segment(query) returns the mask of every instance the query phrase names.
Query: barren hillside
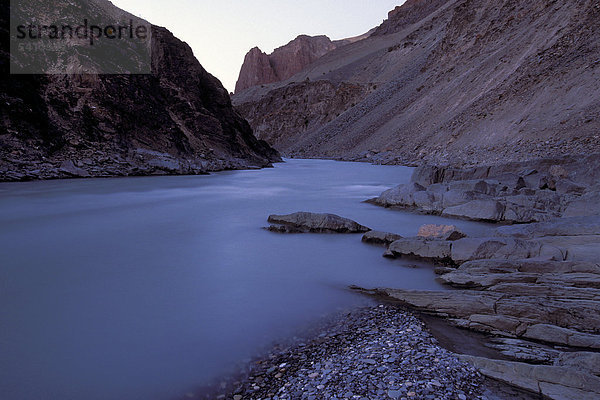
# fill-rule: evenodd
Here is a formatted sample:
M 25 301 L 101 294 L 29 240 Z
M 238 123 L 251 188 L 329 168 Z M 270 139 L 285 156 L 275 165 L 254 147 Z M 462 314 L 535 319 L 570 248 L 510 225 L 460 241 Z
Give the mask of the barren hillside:
M 249 89 L 234 96 L 234 103 L 255 129 L 255 133 L 289 156 L 342 158 L 390 163 L 409 163 L 424 160 L 447 163 L 471 163 L 515 160 L 599 151 L 600 147 L 600 2 L 589 0 L 539 0 L 526 2 L 513 0 L 450 0 L 429 3 L 435 6 L 424 7 L 421 1 L 411 1 L 391 12 L 389 18 L 368 38 L 330 52 L 287 81 Z M 343 103 L 334 92 L 353 86 L 352 94 Z M 420 16 L 416 22 L 410 13 Z

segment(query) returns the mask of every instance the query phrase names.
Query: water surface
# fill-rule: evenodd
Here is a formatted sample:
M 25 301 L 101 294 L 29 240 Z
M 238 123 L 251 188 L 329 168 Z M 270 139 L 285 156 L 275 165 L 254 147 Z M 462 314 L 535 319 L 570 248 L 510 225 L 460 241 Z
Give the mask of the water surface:
M 359 235 L 280 235 L 262 230 L 268 214 L 305 211 L 337 213 L 375 229 L 412 236 L 423 223 L 453 223 L 471 234 L 487 229 L 485 225 L 387 210 L 361 202 L 410 179 L 410 168 L 314 160 L 291 160 L 272 169 L 220 173 L 208 176 L 128 178 L 37 182 L 0 185 L 0 397 L 4 400 L 136 400 L 159 400 L 179 397 L 225 372 L 271 342 L 294 334 L 307 324 L 338 309 L 363 304 L 367 300 L 346 290 L 349 284 L 424 289 L 437 288 L 431 268 L 408 268 L 409 261 L 384 259 L 383 248 L 362 244 Z

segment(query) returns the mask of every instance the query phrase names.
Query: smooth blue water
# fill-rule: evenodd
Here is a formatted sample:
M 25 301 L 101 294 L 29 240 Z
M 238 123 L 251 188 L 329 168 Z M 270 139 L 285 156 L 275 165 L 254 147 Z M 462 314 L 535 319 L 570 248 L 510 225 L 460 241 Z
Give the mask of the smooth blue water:
M 410 168 L 314 160 L 291 160 L 272 169 L 218 173 L 210 176 L 132 178 L 0 184 L 0 398 L 4 400 L 103 400 L 168 399 L 180 396 L 217 376 L 271 342 L 292 335 L 307 324 L 338 309 L 362 304 L 367 300 L 346 290 L 351 283 L 365 287 L 437 288 L 431 268 L 406 268 L 406 261 L 381 258 L 383 248 L 362 244 L 360 235 L 280 235 L 263 230 L 268 214 L 305 211 L 338 213 L 375 229 L 413 236 L 424 223 L 452 223 L 472 234 L 487 229 L 485 225 L 388 210 L 361 202 L 388 188 L 409 180 Z

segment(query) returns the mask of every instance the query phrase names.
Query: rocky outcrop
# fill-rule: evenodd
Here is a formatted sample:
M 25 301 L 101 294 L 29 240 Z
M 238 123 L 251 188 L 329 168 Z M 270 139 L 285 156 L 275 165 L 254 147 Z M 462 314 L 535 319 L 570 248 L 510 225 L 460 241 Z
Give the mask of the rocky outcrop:
M 467 356 L 463 357 L 485 375 L 554 399 L 590 399 L 598 397 L 599 387 L 598 351 L 600 346 L 600 215 L 594 202 L 598 195 L 598 155 L 579 159 L 543 160 L 523 163 L 461 168 L 423 166 L 416 169 L 410 182 L 384 192 L 374 203 L 455 217 L 502 222 L 530 222 L 492 228 L 482 236 L 449 240 L 445 237 L 436 237 L 436 232 L 453 231 L 449 228 L 422 227 L 420 236 L 399 239 L 391 243 L 383 256 L 425 258 L 445 265 L 436 269 L 439 281 L 456 289 L 451 291 L 427 291 L 378 288 L 367 292 L 385 295 L 417 310 L 444 318 L 459 327 L 489 334 L 488 346 L 500 352 L 503 360 Z M 516 220 L 505 216 L 519 204 L 529 217 Z
M 392 243 L 398 240 L 402 239 L 402 236 L 392 233 L 377 231 L 369 231 L 363 235 L 362 240 L 363 242 L 372 244 L 385 245 L 387 246 Z
M 79 177 L 166 174 L 199 174 L 217 170 L 264 167 L 281 159 L 270 146 L 254 137 L 251 127 L 233 108 L 228 94 L 219 81 L 205 70 L 194 57 L 191 48 L 163 28 L 152 26 L 152 56 L 151 75 L 8 75 L 8 54 L 5 47 L 0 51 L 0 65 L 4 77 L 0 84 L 0 180 L 22 180 Z M 105 0 L 95 0 L 87 3 L 97 6 L 97 14 L 109 20 L 123 12 Z M 7 37 L 9 26 L 8 7 L 3 7 L 0 28 L 3 38 Z M 57 4 L 52 10 L 58 17 L 77 8 L 67 3 Z
M 427 238 L 438 239 L 450 241 L 458 240 L 467 236 L 453 225 L 436 225 L 431 224 L 427 225 L 423 225 L 419 230 L 417 234 L 418 237 Z
M 263 138 L 275 137 L 289 118 L 288 111 L 294 101 L 311 111 L 306 120 L 315 122 L 306 128 L 285 130 L 286 138 L 272 142 L 284 155 L 309 158 L 329 158 L 390 164 L 408 164 L 424 162 L 462 164 L 468 163 L 487 164 L 573 154 L 587 154 L 600 152 L 600 102 L 597 95 L 600 85 L 596 77 L 600 64 L 599 33 L 600 5 L 587 0 L 568 2 L 493 0 L 409 0 L 391 13 L 389 18 L 368 38 L 331 51 L 286 81 L 254 88 L 234 97 L 234 102 Z M 330 107 L 320 107 L 321 98 L 311 95 L 312 87 L 301 86 L 307 79 L 311 82 L 324 81 L 335 87 L 343 83 L 369 88 L 361 97 L 351 99 L 332 116 Z M 290 98 L 286 95 L 290 90 L 299 93 Z M 259 115 L 270 115 L 267 121 Z
M 523 363 L 500 360 L 492 360 L 487 358 L 471 356 L 461 356 L 460 359 L 473 365 L 483 374 L 494 379 L 511 384 L 552 399 L 592 400 L 600 397 L 600 377 L 592 374 L 588 369 L 569 366 L 552 366 L 542 365 L 534 366 Z
M 591 185 L 596 181 L 600 164 L 600 156 L 593 155 L 586 157 L 536 161 L 518 164 L 506 164 L 462 169 L 447 167 L 421 166 L 415 170 L 410 183 L 401 185 L 386 191 L 370 202 L 386 207 L 395 207 L 411 209 L 426 213 L 472 220 L 511 223 L 527 223 L 548 221 L 563 215 L 587 215 L 595 213 L 600 214 L 594 201 L 599 195 L 598 187 Z
M 263 52 L 257 47 L 250 50 L 245 57 L 235 89 L 236 93 L 240 92 L 251 87 L 285 80 L 302 70 L 317 59 L 345 43 L 344 41 L 333 42 L 326 36 L 313 36 L 301 35 L 284 46 L 277 48 L 269 55 Z
M 369 231 L 369 228 L 359 224 L 355 221 L 332 214 L 322 214 L 306 212 L 298 212 L 293 214 L 283 215 L 272 215 L 267 218 L 272 225 L 267 229 L 275 232 L 288 233 L 363 233 Z
M 255 86 L 279 81 L 280 80 L 271 63 L 269 56 L 257 47 L 254 47 L 246 54 L 235 89 L 236 92 Z

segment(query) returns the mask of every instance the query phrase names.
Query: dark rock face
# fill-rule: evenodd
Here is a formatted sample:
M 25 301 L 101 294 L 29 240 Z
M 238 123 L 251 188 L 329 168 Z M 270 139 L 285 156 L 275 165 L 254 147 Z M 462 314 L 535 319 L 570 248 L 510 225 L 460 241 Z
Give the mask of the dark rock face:
M 242 115 L 246 117 L 253 127 L 257 137 L 266 141 L 277 149 L 284 149 L 301 142 L 303 138 L 296 136 L 300 132 L 309 132 L 315 128 L 333 120 L 351 108 L 363 98 L 370 88 L 362 85 L 349 83 L 341 83 L 337 85 L 325 80 L 321 80 L 313 82 L 308 81 L 274 90 L 263 99 L 257 102 L 251 101 L 243 103 L 236 107 Z M 277 117 L 273 120 L 273 112 Z M 281 98 L 287 100 L 282 102 Z
M 245 57 L 235 89 L 236 93 L 251 87 L 259 85 L 282 81 L 292 76 L 303 69 L 317 59 L 338 47 L 341 42 L 333 42 L 326 36 L 317 36 L 313 37 L 304 35 L 300 35 L 286 45 L 274 50 L 272 54 L 268 55 L 263 52 L 257 47 L 250 50 Z
M 315 233 L 360 233 L 369 232 L 369 228 L 359 224 L 355 221 L 332 214 L 323 214 L 304 212 L 299 212 L 287 215 L 269 215 L 268 222 L 275 224 L 268 228 L 270 231 L 285 233 L 304 233 L 308 232 Z
M 194 57 L 190 47 L 176 38 L 164 28 L 152 27 L 152 74 L 146 75 L 9 75 L 7 44 L 9 23 L 7 7 L 3 7 L 0 27 L 3 40 L 0 61 L 3 76 L 0 86 L 0 180 L 23 180 L 74 177 L 167 174 L 196 174 L 219 170 L 266 166 L 280 160 L 277 152 L 264 142 L 256 139 L 250 126 L 233 108 L 228 94 L 219 81 L 205 70 Z M 104 0 L 94 0 L 108 13 L 123 12 Z M 57 13 L 66 12 L 58 7 Z

